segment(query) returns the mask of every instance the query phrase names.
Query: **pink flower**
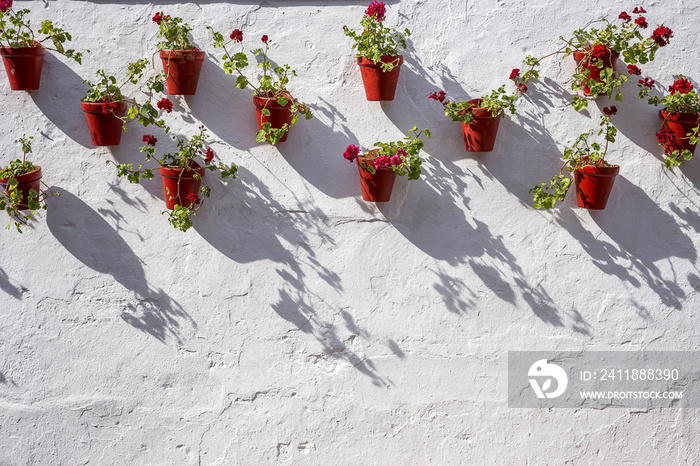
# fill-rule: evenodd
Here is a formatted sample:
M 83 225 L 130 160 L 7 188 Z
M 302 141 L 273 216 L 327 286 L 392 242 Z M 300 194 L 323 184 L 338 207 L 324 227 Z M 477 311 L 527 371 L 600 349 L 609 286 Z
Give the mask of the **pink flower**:
M 157 142 L 157 138 L 152 135 L 144 135 L 142 139 L 142 142 L 146 142 L 148 144 L 146 145 L 155 146 Z
M 429 98 L 440 102 L 444 102 L 446 95 L 445 91 L 440 91 L 434 92 L 430 94 Z
M 673 132 L 670 128 L 666 127 L 665 127 L 660 130 L 660 131 L 656 133 L 657 139 L 660 144 L 669 143 L 673 142 L 675 140 L 675 136 Z
M 187 199 L 193 201 L 194 204 L 200 204 L 200 198 L 198 194 L 194 193 L 191 193 L 187 195 Z
M 637 65 L 631 65 L 631 64 L 627 66 L 628 72 L 629 74 L 640 75 L 641 75 L 641 69 L 636 66 Z
M 634 14 L 639 14 L 646 13 L 646 12 L 643 7 L 636 7 L 633 11 Z
M 170 19 L 170 15 L 165 16 L 162 12 L 158 12 L 153 16 L 152 20 L 158 24 L 160 26 L 163 21 L 166 21 Z
M 215 153 L 214 152 L 211 148 L 207 148 L 206 153 L 206 155 L 204 159 L 206 163 L 210 163 L 214 157 Z
M 390 167 L 391 165 L 391 158 L 388 156 L 384 155 L 376 158 L 373 162 L 375 169 L 378 169 L 384 167 Z
M 0 12 L 4 13 L 8 11 L 12 6 L 13 1 L 11 0 L 0 0 Z
M 641 16 L 635 20 L 635 24 L 636 24 L 641 28 L 646 28 L 648 27 L 648 23 L 646 21 L 645 17 Z
M 267 43 L 269 39 L 267 35 L 263 35 L 261 39 L 263 43 L 264 43 L 268 44 Z
M 115 103 L 111 102 L 105 102 L 102 108 L 102 113 L 107 114 L 112 113 L 113 111 L 117 109 L 117 105 Z
M 684 78 L 680 78 L 675 81 L 668 89 L 672 95 L 677 92 L 681 94 L 686 94 L 692 91 L 693 87 L 692 83 L 688 79 Z
M 526 85 L 522 83 L 517 85 L 517 89 L 520 93 L 524 93 L 527 91 L 527 87 Z
M 242 42 L 243 38 L 243 34 L 241 30 L 237 29 L 234 29 L 230 36 L 230 38 L 236 42 Z
M 509 79 L 511 79 L 512 80 L 520 77 L 520 69 L 513 69 L 510 74 Z
M 652 89 L 654 86 L 655 82 L 653 79 L 647 78 L 643 78 L 645 79 L 640 79 L 638 82 L 638 84 L 646 87 L 650 89 Z
M 394 166 L 398 166 L 402 164 L 403 162 L 403 160 L 400 156 L 396 155 L 395 155 L 390 158 L 390 160 L 392 165 Z
M 157 102 L 157 107 L 160 109 L 164 109 L 168 112 L 166 113 L 171 113 L 173 109 L 173 105 L 171 101 L 167 98 L 163 98 L 161 101 Z
M 621 12 L 618 18 L 624 21 L 630 21 L 632 18 L 628 13 L 623 11 L 624 12 Z
M 345 159 L 350 160 L 348 161 L 352 162 L 359 156 L 360 148 L 357 146 L 350 144 L 352 145 L 347 146 L 346 150 L 343 155 Z
M 652 34 L 651 38 L 661 47 L 662 47 L 668 44 L 668 39 L 674 35 L 671 29 L 664 26 L 659 26 Z
M 366 15 L 372 17 L 378 22 L 384 21 L 386 11 L 386 7 L 384 3 L 376 1 L 372 1 L 369 6 L 365 12 Z
M 611 116 L 616 114 L 617 113 L 617 109 L 616 106 L 613 106 L 609 107 L 605 107 L 603 110 L 604 114 L 608 116 Z

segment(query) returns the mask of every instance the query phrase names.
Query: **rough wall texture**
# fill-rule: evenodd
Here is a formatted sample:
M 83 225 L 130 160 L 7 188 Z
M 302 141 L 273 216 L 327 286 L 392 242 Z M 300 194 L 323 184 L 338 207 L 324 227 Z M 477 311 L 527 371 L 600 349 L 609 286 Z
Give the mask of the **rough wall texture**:
M 61 191 L 32 231 L 2 233 L 0 332 L 0 464 L 401 464 L 536 464 L 697 463 L 699 424 L 693 410 L 513 410 L 506 403 L 507 350 L 648 349 L 697 350 L 700 160 L 667 172 L 654 134 L 658 129 L 657 110 L 636 99 L 636 88 L 628 85 L 616 120 L 621 134 L 609 159 L 622 167 L 606 211 L 592 212 L 576 208 L 573 196 L 552 213 L 533 210 L 527 190 L 558 170 L 563 147 L 596 123 L 604 98 L 579 115 L 568 104 L 573 63 L 552 58 L 514 117 L 503 121 L 494 153 L 465 154 L 459 130 L 427 96 L 438 87 L 463 100 L 499 86 L 527 54 L 541 55 L 559 46 L 558 37 L 601 17 L 635 7 L 624 2 L 535 0 L 525 2 L 445 0 L 389 1 L 388 23 L 412 28 L 412 41 L 394 102 L 367 102 L 342 24 L 357 28 L 367 1 L 324 0 L 254 1 L 16 0 L 32 9 L 36 21 L 50 17 L 73 33 L 75 46 L 92 50 L 82 66 L 48 53 L 39 92 L 11 92 L 4 76 L 0 80 L 3 162 L 18 155 L 15 139 L 23 134 L 35 136 L 35 161 L 44 167 L 44 181 Z M 167 225 L 159 179 L 131 186 L 104 161 L 137 162 L 143 131 L 136 126 L 112 149 L 92 147 L 79 103 L 97 68 L 120 74 L 125 64 L 155 52 L 156 26 L 149 20 L 157 10 L 182 17 L 194 27 L 193 38 L 207 54 L 197 96 L 173 99 L 176 111 L 168 116 L 175 133 L 190 135 L 200 123 L 209 127 L 220 159 L 240 164 L 239 180 L 224 183 L 210 176 L 214 194 L 186 234 Z M 251 91 L 235 89 L 210 41 L 205 25 L 224 31 L 243 28 L 248 46 L 265 32 L 276 42 L 271 57 L 298 70 L 289 88 L 312 108 L 316 116 L 293 127 L 289 141 L 274 148 L 256 143 Z M 424 150 L 424 177 L 418 181 L 398 180 L 391 203 L 377 206 L 361 201 L 356 169 L 340 156 L 349 142 L 367 147 L 377 140 L 398 139 L 414 124 L 434 131 Z M 697 79 L 698 5 L 675 0 L 647 4 L 649 24 L 669 24 L 676 37 L 644 71 L 664 84 L 677 72 Z

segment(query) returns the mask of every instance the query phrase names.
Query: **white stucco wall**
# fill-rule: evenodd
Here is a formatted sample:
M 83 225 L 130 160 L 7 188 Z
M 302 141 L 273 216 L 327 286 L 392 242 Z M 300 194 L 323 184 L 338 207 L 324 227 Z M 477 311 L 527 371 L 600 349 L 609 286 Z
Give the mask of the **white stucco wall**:
M 667 172 L 655 136 L 659 111 L 636 99 L 636 86 L 628 86 L 616 118 L 621 134 L 609 159 L 622 167 L 606 211 L 590 212 L 576 207 L 572 189 L 564 205 L 550 212 L 533 210 L 527 190 L 558 171 L 563 147 L 596 123 L 604 98 L 579 115 L 568 106 L 573 61 L 548 60 L 542 78 L 518 104 L 519 114 L 502 122 L 494 153 L 466 154 L 459 130 L 427 96 L 439 88 L 462 100 L 500 86 L 526 54 L 541 55 L 559 46 L 557 38 L 606 14 L 612 17 L 635 6 L 619 1 L 530 0 L 526 2 L 445 0 L 389 1 L 388 24 L 411 27 L 413 36 L 394 102 L 367 102 L 343 23 L 357 29 L 367 2 L 335 0 L 249 1 L 17 0 L 31 9 L 36 22 L 49 17 L 73 33 L 75 47 L 91 49 L 82 66 L 48 53 L 39 92 L 12 92 L 4 75 L 0 80 L 3 162 L 19 155 L 15 140 L 23 134 L 35 135 L 35 162 L 44 167 L 44 181 L 61 192 L 31 231 L 2 231 L 0 269 L 0 464 L 368 464 L 691 464 L 700 461 L 695 410 L 566 410 L 509 409 L 506 402 L 508 350 L 697 350 L 700 160 Z M 175 133 L 190 136 L 201 123 L 209 127 L 219 158 L 240 165 L 239 179 L 226 184 L 208 174 L 213 194 L 185 235 L 167 225 L 159 178 L 135 186 L 117 178 L 107 160 L 139 162 L 142 129 L 134 125 L 116 148 L 92 148 L 79 103 L 97 68 L 116 74 L 129 62 L 154 53 L 157 29 L 150 19 L 158 9 L 194 25 L 193 39 L 208 53 L 196 97 L 172 98 L 176 111 L 168 117 Z M 249 49 L 266 33 L 275 43 L 271 57 L 298 70 L 288 88 L 314 110 L 314 119 L 296 124 L 287 142 L 275 147 L 256 143 L 252 91 L 235 89 L 210 42 L 206 24 L 226 33 L 241 27 Z M 398 180 L 391 202 L 378 206 L 361 201 L 356 168 L 341 157 L 346 145 L 398 139 L 414 124 L 434 131 L 424 150 L 424 176 L 418 181 Z M 675 0 L 646 4 L 648 23 L 670 25 L 676 37 L 644 71 L 667 86 L 676 72 L 698 79 L 699 6 Z

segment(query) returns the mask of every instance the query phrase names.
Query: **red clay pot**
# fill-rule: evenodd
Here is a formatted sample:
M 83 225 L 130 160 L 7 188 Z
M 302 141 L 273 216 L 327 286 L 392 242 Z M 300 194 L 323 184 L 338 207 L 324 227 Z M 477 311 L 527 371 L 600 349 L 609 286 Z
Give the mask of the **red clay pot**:
M 12 90 L 39 90 L 42 67 L 46 49 L 40 46 L 33 46 L 31 47 L 20 47 L 15 49 L 8 47 L 0 47 L 0 53 L 9 79 L 10 85 Z
M 81 108 L 84 113 L 90 134 L 93 146 L 114 146 L 119 145 L 122 133 L 123 121 L 116 116 L 125 117 L 128 106 L 126 102 L 116 102 L 117 108 L 108 113 L 103 113 L 105 102 L 81 102 Z
M 186 198 L 191 193 L 199 194 L 199 190 L 205 173 L 205 169 L 195 162 L 191 162 L 194 169 L 190 169 L 184 170 L 177 167 L 172 167 L 160 166 L 159 171 L 161 175 L 166 205 L 167 209 L 173 210 L 176 204 L 192 208 L 195 202 Z M 193 178 L 195 173 L 199 175 L 200 179 Z
M 20 210 L 28 210 L 28 199 L 29 191 L 33 189 L 38 193 L 40 193 L 40 182 L 42 175 L 41 167 L 37 165 L 34 165 L 34 170 L 26 174 L 15 177 L 18 183 L 17 189 L 22 192 L 22 200 L 17 208 Z M 5 194 L 9 197 L 9 191 L 7 188 L 7 183 L 10 178 L 2 178 L 0 181 L 0 185 L 4 190 Z
M 662 122 L 662 128 L 667 127 L 673 131 L 675 139 L 668 143 L 663 143 L 664 151 L 666 155 L 671 155 L 676 150 L 682 151 L 689 150 L 693 155 L 696 145 L 690 143 L 687 134 L 692 132 L 694 128 L 698 127 L 699 121 L 699 115 L 696 113 L 668 113 L 665 108 L 659 111 L 659 117 Z
M 462 131 L 466 150 L 472 152 L 490 152 L 493 150 L 502 114 L 494 118 L 488 109 L 479 107 L 471 109 L 475 119 L 470 123 L 461 123 Z M 481 104 L 484 99 L 474 99 L 469 101 L 470 104 L 477 106 Z
M 602 69 L 589 63 L 587 57 L 590 53 L 587 51 L 577 51 L 573 52 L 573 56 L 577 64 L 577 74 L 584 74 L 583 70 L 586 69 L 590 70 L 590 79 L 598 83 L 602 82 L 600 75 L 601 71 L 606 68 L 612 68 L 614 74 L 616 70 L 616 63 L 619 56 L 619 52 L 609 50 L 602 59 L 604 65 Z M 583 82 L 581 83 L 584 96 L 590 96 L 591 92 L 590 87 Z M 604 93 L 600 93 L 597 95 L 607 95 Z
M 376 169 L 375 175 L 360 166 L 361 161 L 367 163 L 367 159 L 361 156 L 356 159 L 361 186 L 363 200 L 373 202 L 388 202 L 390 199 L 396 176 L 392 169 L 388 167 L 383 167 Z
M 577 197 L 577 204 L 579 207 L 596 210 L 601 210 L 605 208 L 616 177 L 619 172 L 619 166 L 615 165 L 607 167 L 601 167 L 590 165 L 586 165 L 574 171 L 575 188 Z
M 360 68 L 365 90 L 367 100 L 372 101 L 390 101 L 394 100 L 395 93 L 403 60 L 403 56 L 385 56 L 380 60 L 385 63 L 399 61 L 392 71 L 388 72 L 383 72 L 381 68 L 381 64 L 377 64 L 362 57 L 357 57 L 357 62 Z
M 288 103 L 284 106 L 280 105 L 276 98 L 263 97 L 254 95 L 253 100 L 256 110 L 256 117 L 259 131 L 263 129 L 263 123 L 270 122 L 271 128 L 278 129 L 282 128 L 285 123 L 291 125 L 293 115 L 290 109 L 292 102 L 292 97 L 288 95 Z M 291 126 L 290 130 L 281 138 L 279 142 L 285 142 L 291 130 Z M 266 116 L 262 114 L 263 107 L 270 111 L 270 115 Z
M 167 76 L 167 91 L 169 95 L 194 95 L 196 92 L 201 69 L 206 52 L 196 50 L 160 50 L 160 57 L 162 61 L 164 71 Z

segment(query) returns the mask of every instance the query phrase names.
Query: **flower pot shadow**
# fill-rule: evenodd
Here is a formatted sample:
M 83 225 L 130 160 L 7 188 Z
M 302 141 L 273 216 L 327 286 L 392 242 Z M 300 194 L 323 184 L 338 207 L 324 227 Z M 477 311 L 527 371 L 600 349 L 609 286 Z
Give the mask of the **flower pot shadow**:
M 309 106 L 315 116 L 309 120 L 300 117 L 298 123 L 292 126 L 287 142 L 277 143 L 275 147 L 294 170 L 303 178 L 324 194 L 335 199 L 356 196 L 359 192 L 359 186 L 357 178 L 357 169 L 341 156 L 347 145 L 358 139 L 347 126 L 345 117 L 339 113 L 335 107 L 322 98 L 318 98 L 323 104 Z
M 468 266 L 482 284 L 501 300 L 514 307 L 528 306 L 535 316 L 549 325 L 568 328 L 572 331 L 586 335 L 590 335 L 590 327 L 576 310 L 557 305 L 542 285 L 532 283 L 525 273 L 514 254 L 507 247 L 502 237 L 493 234 L 486 223 L 480 221 L 470 207 L 469 192 L 478 189 L 485 189 L 480 175 L 462 168 L 462 163 L 429 156 L 423 164 L 424 177 L 413 183 L 400 210 L 393 206 L 378 205 L 379 210 L 389 218 L 396 230 L 415 246 L 438 262 L 437 270 L 432 270 L 437 279 L 432 285 L 433 289 L 440 293 L 448 311 L 459 315 L 478 311 L 480 291 L 470 288 L 460 277 L 449 274 L 449 269 L 462 269 Z
M 236 75 L 227 75 L 219 64 L 211 59 L 208 53 L 203 63 L 197 96 L 182 96 L 190 109 L 192 122 L 198 121 L 205 125 L 212 133 L 229 145 L 241 150 L 247 151 L 260 144 L 255 140 L 257 129 L 255 110 L 252 100 L 253 90 L 249 87 L 243 90 L 237 89 L 235 85 Z
M 47 225 L 52 234 L 68 252 L 83 264 L 97 273 L 110 275 L 121 285 L 133 294 L 131 301 L 122 311 L 120 316 L 126 323 L 164 343 L 173 342 L 181 345 L 183 332 L 196 329 L 197 325 L 184 308 L 164 291 L 150 284 L 146 278 L 142 260 L 138 257 L 115 229 L 104 218 L 110 217 L 122 223 L 126 222 L 116 210 L 101 209 L 98 213 L 69 191 L 53 187 L 52 190 L 60 193 L 60 197 L 51 199 L 47 215 Z
M 587 230 L 572 211 L 562 213 L 556 221 L 578 241 L 589 255 L 594 265 L 606 274 L 614 276 L 636 288 L 647 287 L 656 293 L 664 305 L 679 310 L 683 308 L 683 302 L 693 287 L 680 283 L 675 279 L 665 277 L 663 271 L 656 265 L 660 261 L 667 261 L 673 258 L 687 260 L 693 265 L 697 259 L 697 253 L 692 240 L 681 228 L 675 218 L 665 211 L 640 188 L 634 185 L 622 175 L 618 175 L 606 209 L 598 211 L 589 211 L 590 217 L 607 236 L 608 240 Z
M 33 101 L 46 117 L 67 136 L 77 143 L 87 148 L 93 148 L 90 135 L 83 111 L 81 110 L 80 103 L 87 89 L 82 77 L 75 73 L 70 67 L 54 56 L 52 52 L 47 52 L 45 56 L 40 89 L 28 92 Z

